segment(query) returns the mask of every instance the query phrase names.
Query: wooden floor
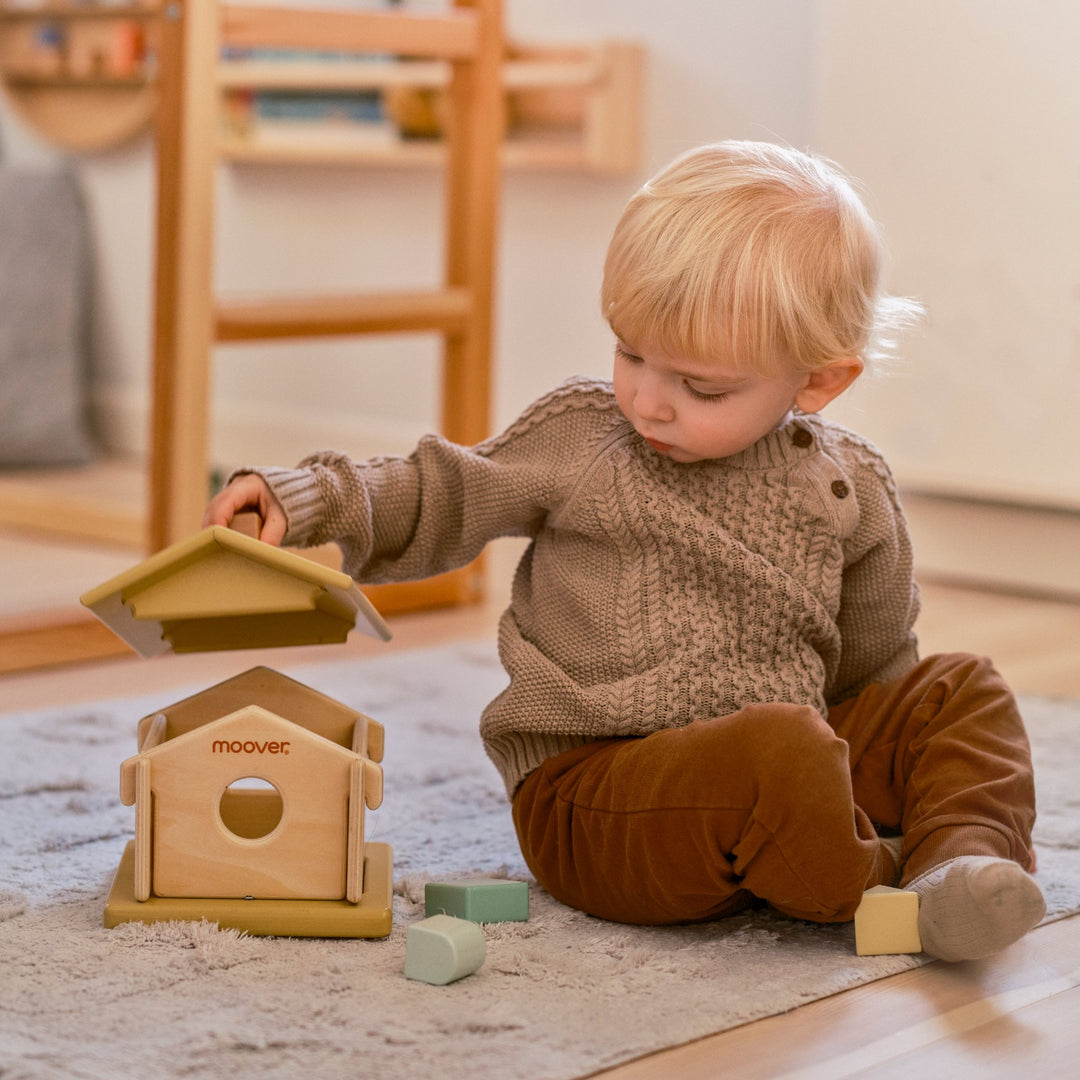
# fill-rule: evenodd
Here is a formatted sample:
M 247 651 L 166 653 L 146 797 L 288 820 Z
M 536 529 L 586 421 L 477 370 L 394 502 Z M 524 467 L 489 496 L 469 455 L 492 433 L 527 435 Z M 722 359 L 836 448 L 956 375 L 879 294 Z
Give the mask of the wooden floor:
M 604 1080 L 839 1080 L 844 1077 L 949 1080 L 956 1078 L 1075 1078 L 1080 1073 L 1080 921 L 1076 917 L 1046 926 L 990 961 L 958 965 L 938 963 L 804 1006 L 793 1011 L 603 1072 Z M 1080 606 L 924 583 L 924 611 L 919 624 L 922 652 L 960 649 L 991 654 L 1018 691 L 1080 699 Z M 187 685 L 208 685 L 255 663 L 282 664 L 283 652 L 164 657 L 150 661 L 121 659 L 0 677 L 0 711 L 19 710 Z M 505 566 L 514 556 L 512 547 L 492 559 L 493 585 L 489 602 L 477 607 L 393 618 L 394 640 L 388 647 L 362 637 L 341 646 L 288 650 L 288 664 L 377 655 L 387 649 L 418 648 L 464 637 L 492 636 L 505 594 Z

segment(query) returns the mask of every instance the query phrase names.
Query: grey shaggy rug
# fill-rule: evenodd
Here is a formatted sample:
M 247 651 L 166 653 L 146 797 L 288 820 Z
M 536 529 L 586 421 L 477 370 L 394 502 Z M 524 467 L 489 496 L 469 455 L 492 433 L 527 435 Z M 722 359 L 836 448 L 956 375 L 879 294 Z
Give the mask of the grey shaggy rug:
M 385 802 L 368 820 L 367 837 L 394 847 L 394 930 L 384 941 L 252 938 L 205 922 L 102 927 L 103 902 L 126 841 L 133 835 L 133 811 L 118 801 L 118 764 L 133 753 L 137 718 L 206 687 L 191 687 L 164 700 L 142 698 L 0 717 L 0 1072 L 4 1080 L 61 1078 L 218 1080 L 244 1074 L 268 1080 L 331 1079 L 369 1075 L 389 1080 L 427 1073 L 449 1078 L 547 1080 L 572 1078 L 790 1008 L 925 963 L 922 957 L 856 957 L 852 926 L 817 926 L 759 912 L 709 925 L 656 929 L 608 924 L 562 907 L 532 884 L 529 922 L 484 926 L 488 957 L 479 972 L 445 988 L 409 981 L 403 975 L 406 927 L 423 916 L 424 882 L 472 872 L 526 878 L 499 778 L 483 753 L 476 730 L 478 712 L 505 681 L 491 643 L 481 642 L 367 660 L 280 670 L 380 720 L 386 726 Z M 1074 781 L 1080 774 L 1080 705 L 1029 699 L 1024 703 L 1038 760 L 1040 877 L 1052 920 L 1080 910 L 1080 821 Z

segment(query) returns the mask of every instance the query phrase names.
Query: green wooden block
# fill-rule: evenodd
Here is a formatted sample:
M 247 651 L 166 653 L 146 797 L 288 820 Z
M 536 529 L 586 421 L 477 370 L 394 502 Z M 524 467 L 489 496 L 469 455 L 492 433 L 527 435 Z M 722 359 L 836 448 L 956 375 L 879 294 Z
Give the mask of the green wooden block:
M 527 921 L 529 916 L 529 890 L 527 882 L 502 879 L 464 879 L 450 882 L 429 882 L 425 888 L 425 913 L 429 916 L 441 913 L 478 923 L 517 921 Z
M 436 915 L 408 926 L 406 941 L 406 956 L 404 973 L 407 978 L 435 985 L 445 985 L 475 972 L 484 962 L 486 955 L 486 941 L 480 928 L 471 922 L 446 915 Z

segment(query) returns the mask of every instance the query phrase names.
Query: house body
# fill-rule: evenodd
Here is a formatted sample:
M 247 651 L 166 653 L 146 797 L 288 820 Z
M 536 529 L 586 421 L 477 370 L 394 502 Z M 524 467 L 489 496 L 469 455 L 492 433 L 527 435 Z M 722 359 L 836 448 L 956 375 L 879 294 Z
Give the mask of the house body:
M 121 800 L 136 807 L 135 898 L 170 897 L 337 900 L 358 903 L 363 892 L 364 810 L 377 808 L 382 799 L 382 728 L 377 722 L 312 689 L 267 668 L 255 668 L 143 719 L 139 726 L 139 753 L 121 764 Z

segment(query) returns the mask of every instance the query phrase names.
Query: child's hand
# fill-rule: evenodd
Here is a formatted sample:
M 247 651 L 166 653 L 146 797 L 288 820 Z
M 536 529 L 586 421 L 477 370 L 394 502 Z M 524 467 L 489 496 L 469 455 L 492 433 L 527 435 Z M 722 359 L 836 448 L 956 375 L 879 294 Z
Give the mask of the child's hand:
M 213 525 L 229 525 L 236 514 L 243 511 L 256 511 L 264 521 L 258 539 L 279 547 L 286 530 L 287 522 L 284 510 L 263 479 L 256 474 L 243 474 L 234 480 L 211 500 L 206 509 L 202 524 L 204 528 Z

